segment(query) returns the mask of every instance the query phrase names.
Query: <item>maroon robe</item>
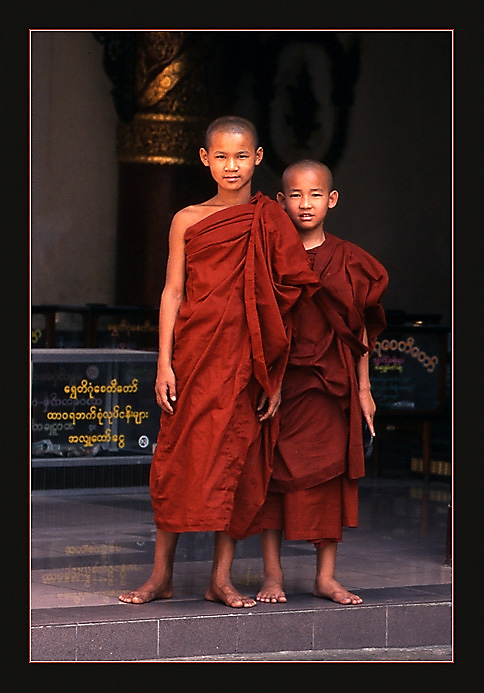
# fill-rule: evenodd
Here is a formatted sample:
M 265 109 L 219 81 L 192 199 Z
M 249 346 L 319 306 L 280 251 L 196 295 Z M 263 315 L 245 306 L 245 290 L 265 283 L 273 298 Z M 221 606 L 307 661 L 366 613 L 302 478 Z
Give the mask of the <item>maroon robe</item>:
M 328 505 L 334 505 L 336 525 L 355 526 L 357 518 L 357 500 L 355 480 L 364 476 L 364 457 L 362 439 L 362 417 L 359 399 L 356 366 L 358 358 L 367 351 L 362 339 L 366 327 L 370 352 L 378 335 L 385 326 L 385 315 L 380 301 L 388 283 L 388 276 L 384 267 L 368 253 L 354 244 L 327 233 L 325 243 L 307 252 L 320 279 L 322 287 L 301 311 L 297 334 L 292 346 L 287 370 L 284 378 L 280 411 L 281 426 L 274 458 L 274 468 L 269 490 L 278 493 L 289 493 L 321 486 L 320 501 L 316 501 L 315 491 L 308 495 L 307 518 L 301 518 L 301 528 L 306 521 L 310 527 L 318 525 L 314 519 L 328 511 Z M 346 499 L 330 502 L 328 494 L 330 487 L 338 495 L 350 492 Z M 303 505 L 295 496 L 287 500 L 301 513 Z M 325 483 L 343 475 L 343 479 L 324 490 Z M 293 533 L 291 538 L 314 538 L 314 534 L 296 537 Z M 266 522 L 265 527 L 280 528 Z
M 150 490 L 157 528 L 173 532 L 222 530 L 239 539 L 255 531 L 250 525 L 264 501 L 272 468 L 272 455 L 278 428 L 278 419 L 260 423 L 255 411 L 263 390 L 271 397 L 280 385 L 287 362 L 295 317 L 300 308 L 320 286 L 310 267 L 298 233 L 278 203 L 258 192 L 247 204 L 234 206 L 215 212 L 187 229 L 185 235 L 186 271 L 185 295 L 175 322 L 172 362 L 177 384 L 177 400 L 173 417 L 162 412 L 159 434 L 150 472 Z

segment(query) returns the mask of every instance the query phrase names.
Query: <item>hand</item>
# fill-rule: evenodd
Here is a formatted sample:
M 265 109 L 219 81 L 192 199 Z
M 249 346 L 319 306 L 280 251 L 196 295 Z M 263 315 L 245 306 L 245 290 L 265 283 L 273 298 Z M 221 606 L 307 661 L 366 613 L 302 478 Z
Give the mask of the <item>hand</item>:
M 259 417 L 259 421 L 263 421 L 274 417 L 280 405 L 281 401 L 281 389 L 279 388 L 274 395 L 270 398 L 267 397 L 266 393 L 262 394 L 257 410 Z
M 175 414 L 174 413 L 173 405 L 176 401 L 176 382 L 175 375 L 171 367 L 169 368 L 160 368 L 159 366 L 155 383 L 155 388 L 156 400 L 161 409 L 171 415 Z
M 376 409 L 376 406 L 370 391 L 369 389 L 359 390 L 359 397 L 361 409 L 364 417 L 368 424 L 372 436 L 375 436 L 374 422 L 373 422 Z

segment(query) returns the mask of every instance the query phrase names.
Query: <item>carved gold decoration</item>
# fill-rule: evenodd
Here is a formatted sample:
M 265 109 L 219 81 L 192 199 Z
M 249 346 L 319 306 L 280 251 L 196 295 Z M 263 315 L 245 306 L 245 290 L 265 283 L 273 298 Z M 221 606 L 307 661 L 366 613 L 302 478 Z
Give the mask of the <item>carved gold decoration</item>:
M 165 164 L 190 164 L 198 163 L 198 150 L 202 143 L 202 125 L 197 119 L 184 116 L 178 116 L 150 113 L 145 114 L 136 114 L 132 122 L 128 123 L 118 123 L 118 159 L 123 162 Z
M 143 32 L 139 40 L 136 65 L 136 98 L 137 112 L 130 122 L 120 122 L 118 126 L 118 160 L 124 162 L 138 162 L 162 164 L 198 164 L 198 149 L 203 143 L 203 133 L 207 123 L 207 101 L 205 81 L 203 77 L 204 63 L 210 47 L 210 40 L 201 32 L 187 38 L 187 32 Z

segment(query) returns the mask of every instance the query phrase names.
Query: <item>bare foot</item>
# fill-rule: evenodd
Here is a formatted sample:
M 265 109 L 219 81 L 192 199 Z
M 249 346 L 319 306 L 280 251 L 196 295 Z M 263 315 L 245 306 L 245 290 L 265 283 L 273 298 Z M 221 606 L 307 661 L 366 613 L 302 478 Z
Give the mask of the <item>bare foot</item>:
M 282 587 L 282 580 L 273 579 L 268 577 L 263 580 L 262 586 L 256 597 L 258 601 L 269 603 L 283 603 L 287 602 L 286 596 Z
M 313 591 L 313 595 L 317 597 L 329 599 L 337 603 L 345 605 L 350 605 L 361 604 L 363 600 L 357 595 L 350 592 L 341 586 L 335 579 L 325 582 L 316 580 Z
M 241 594 L 229 583 L 220 586 L 212 583 L 205 593 L 205 599 L 210 601 L 221 602 L 227 606 L 235 608 L 244 608 L 256 606 L 255 600 L 244 596 Z
M 149 580 L 139 588 L 135 590 L 119 595 L 118 599 L 124 603 L 141 604 L 146 603 L 158 599 L 167 599 L 171 597 L 173 593 L 171 581 L 167 587 L 160 585 Z

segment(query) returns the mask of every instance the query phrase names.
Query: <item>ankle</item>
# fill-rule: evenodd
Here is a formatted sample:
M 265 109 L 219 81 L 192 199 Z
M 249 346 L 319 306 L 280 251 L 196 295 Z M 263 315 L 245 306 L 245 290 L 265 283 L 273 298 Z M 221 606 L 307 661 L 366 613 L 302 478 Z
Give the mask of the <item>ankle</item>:
M 283 576 L 283 572 L 281 567 L 271 566 L 273 567 L 265 567 L 263 571 L 263 579 L 268 580 L 276 580 L 282 582 Z

